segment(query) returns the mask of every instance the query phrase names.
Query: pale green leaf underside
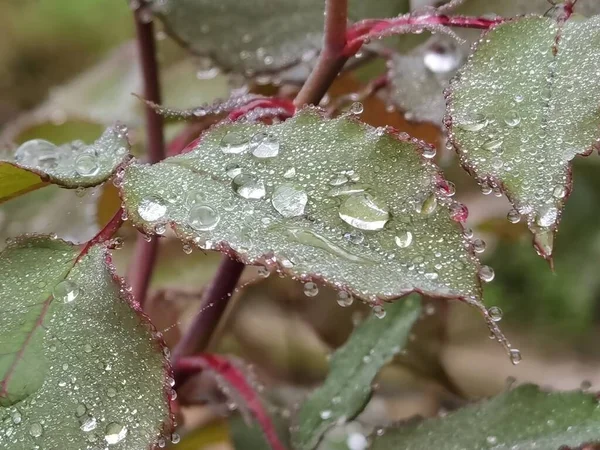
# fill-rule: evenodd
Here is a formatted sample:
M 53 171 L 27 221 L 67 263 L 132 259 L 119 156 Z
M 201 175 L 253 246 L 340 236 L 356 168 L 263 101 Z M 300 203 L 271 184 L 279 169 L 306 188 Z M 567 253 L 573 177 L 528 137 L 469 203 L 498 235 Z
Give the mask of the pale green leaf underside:
M 256 73 L 273 72 L 298 64 L 303 60 L 308 62 L 314 59 L 322 44 L 324 5 L 323 0 L 304 0 L 300 2 L 293 0 L 225 0 L 217 2 L 210 0 L 153 0 L 154 9 L 162 18 L 170 33 L 194 52 L 203 55 L 210 55 L 218 65 L 226 69 L 251 75 Z M 349 0 L 349 18 L 354 21 L 367 18 L 394 16 L 406 11 L 406 0 L 379 0 L 375 2 L 365 2 L 361 0 Z
M 345 117 L 332 120 L 323 119 L 317 110 L 306 109 L 284 123 L 269 126 L 261 124 L 227 123 L 207 131 L 193 151 L 153 165 L 132 164 L 126 168 L 122 189 L 123 204 L 134 224 L 150 233 L 170 222 L 181 239 L 204 248 L 222 250 L 245 262 L 273 265 L 298 278 L 322 279 L 364 297 L 398 297 L 417 289 L 432 295 L 463 298 L 479 296 L 478 262 L 471 253 L 461 225 L 453 220 L 449 209 L 457 204 L 437 191 L 441 176 L 437 168 L 420 154 L 423 147 Z M 246 191 L 233 189 L 234 183 L 246 177 L 255 180 L 242 186 L 264 198 L 249 199 Z M 357 229 L 341 219 L 342 212 L 358 217 Z M 223 153 L 223 146 L 236 140 L 238 154 Z M 259 159 L 255 155 L 276 149 L 279 156 Z M 271 137 L 256 147 L 252 145 L 264 132 Z M 211 207 L 215 215 L 197 214 Z M 365 206 L 366 199 L 374 200 L 377 207 Z
M 40 448 L 51 450 L 104 448 L 120 431 L 124 438 L 109 448 L 122 449 L 147 448 L 155 441 L 169 417 L 168 401 L 165 394 L 165 360 L 148 324 L 122 297 L 122 288 L 113 278 L 104 247 L 94 247 L 76 264 L 80 249 L 62 241 L 45 238 L 22 238 L 0 253 L 0 303 L 2 307 L 0 318 L 0 394 L 0 449 L 13 450 Z
M 403 300 L 399 300 L 386 308 L 386 316 L 382 319 L 372 316 L 359 326 L 352 334 L 347 343 L 335 352 L 330 361 L 330 371 L 324 384 L 312 393 L 302 405 L 297 415 L 292 441 L 296 450 L 309 450 L 314 448 L 325 431 L 340 421 L 351 420 L 362 410 L 370 397 L 372 383 L 379 370 L 397 354 L 405 345 L 410 329 L 419 316 L 421 308 L 419 298 L 414 296 Z
M 520 213 L 526 216 L 531 230 L 540 236 L 553 232 L 556 228 L 564 202 L 571 188 L 570 161 L 578 154 L 587 154 L 598 141 L 600 86 L 596 81 L 600 69 L 600 16 L 585 20 L 573 18 L 560 27 L 553 19 L 532 17 L 499 26 L 484 37 L 472 57 L 452 83 L 447 112 L 451 123 L 451 138 L 458 149 L 463 165 L 483 183 L 502 187 Z M 553 47 L 558 32 L 560 36 L 557 54 L 553 56 Z M 547 257 L 551 252 L 551 244 L 540 249 Z
M 483 449 L 506 450 L 555 450 L 564 445 L 575 447 L 587 442 L 596 442 L 600 433 L 600 409 L 594 395 L 577 392 L 559 392 L 553 393 L 543 392 L 535 385 L 524 385 L 479 404 L 460 409 L 442 418 L 429 419 L 414 425 L 400 426 L 396 428 L 386 429 L 382 437 L 374 437 L 374 442 L 370 448 L 374 450 L 389 450 L 393 449 L 414 450 L 430 449 L 443 450 L 479 450 Z

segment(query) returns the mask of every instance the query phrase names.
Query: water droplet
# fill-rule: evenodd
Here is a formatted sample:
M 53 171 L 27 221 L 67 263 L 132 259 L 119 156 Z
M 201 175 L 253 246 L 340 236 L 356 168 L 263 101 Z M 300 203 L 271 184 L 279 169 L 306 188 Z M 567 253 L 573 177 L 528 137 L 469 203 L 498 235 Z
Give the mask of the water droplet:
M 447 43 L 437 42 L 426 50 L 423 58 L 423 62 L 426 68 L 432 72 L 442 74 L 450 72 L 456 69 L 460 65 L 461 59 L 460 55 L 457 51 L 456 46 L 452 43 Z
M 493 435 L 486 437 L 486 442 L 491 445 L 495 445 L 497 442 L 498 441 L 496 436 L 491 436 Z
M 12 422 L 17 425 L 21 423 L 22 419 L 20 412 L 16 411 L 12 414 Z
M 434 158 L 436 154 L 436 151 L 435 147 L 431 146 L 425 146 L 422 150 L 422 154 L 424 158 L 430 159 Z
M 484 252 L 486 248 L 486 242 L 480 239 L 475 239 L 473 242 L 473 248 L 474 252 L 479 254 Z
M 503 315 L 503 311 L 498 307 L 494 306 L 488 309 L 488 312 L 490 317 L 494 322 L 498 322 L 502 319 Z
M 182 247 L 182 249 L 184 253 L 189 255 L 190 254 L 193 252 L 193 248 L 192 245 L 188 244 L 189 243 L 184 243 Z
M 59 150 L 57 146 L 48 141 L 40 139 L 33 139 L 25 142 L 19 146 L 15 153 L 15 159 L 17 163 L 28 166 L 38 167 L 44 169 L 53 169 L 58 165 L 59 159 Z
M 294 167 L 290 167 L 292 168 L 289 168 L 284 172 L 283 177 L 287 179 L 291 179 L 295 177 L 296 175 L 296 170 Z
M 175 433 L 174 432 L 171 436 L 171 442 L 174 444 L 176 444 L 180 442 L 180 438 L 179 434 Z
M 29 432 L 30 435 L 36 438 L 41 436 L 43 433 L 43 428 L 41 424 L 37 422 L 35 422 L 30 425 Z
M 202 204 L 197 204 L 191 208 L 188 214 L 188 225 L 194 229 L 200 231 L 207 231 L 212 230 L 216 227 L 220 220 L 220 216 L 217 211 L 208 205 Z
M 436 272 L 428 272 L 424 274 L 425 278 L 429 280 L 436 280 L 439 276 L 440 275 Z
M 53 295 L 54 299 L 61 301 L 65 303 L 69 303 L 75 300 L 79 295 L 81 291 L 79 287 L 73 282 L 68 280 L 64 280 L 56 285 L 53 290 Z
M 226 154 L 239 154 L 245 151 L 248 147 L 248 138 L 244 135 L 235 131 L 230 131 L 221 139 L 220 146 L 222 152 Z
M 413 238 L 412 232 L 408 231 L 401 231 L 396 235 L 394 239 L 396 244 L 399 248 L 406 248 L 410 246 L 412 242 Z
M 138 206 L 137 210 L 139 215 L 143 220 L 151 222 L 156 221 L 164 217 L 166 213 L 167 209 L 166 205 L 159 199 L 155 197 L 149 197 L 141 200 Z
M 416 208 L 417 212 L 423 215 L 427 216 L 432 214 L 437 208 L 437 199 L 434 193 L 430 193 L 421 203 L 418 203 Z
M 271 202 L 276 211 L 280 213 L 284 217 L 289 218 L 304 215 L 305 207 L 308 201 L 308 197 L 306 193 L 299 188 L 292 185 L 285 184 L 277 187 L 272 196 Z
M 558 214 L 558 211 L 556 207 L 547 205 L 541 208 L 536 218 L 536 222 L 538 226 L 544 227 L 548 227 L 556 223 Z
M 374 231 L 383 229 L 390 217 L 387 206 L 381 204 L 372 195 L 365 193 L 353 195 L 344 200 L 339 209 L 338 213 L 340 218 L 345 222 L 358 229 Z
M 76 172 L 80 175 L 84 177 L 89 177 L 97 175 L 99 173 L 100 169 L 97 159 L 94 155 L 89 154 L 81 154 L 75 159 L 74 166 Z
M 110 445 L 116 444 L 122 441 L 126 436 L 128 431 L 126 427 L 116 422 L 111 422 L 113 423 L 108 424 L 105 430 L 105 435 L 104 437 L 107 443 Z
M 483 282 L 491 282 L 494 278 L 495 274 L 492 268 L 486 265 L 482 265 L 479 270 L 479 276 Z
M 382 305 L 377 305 L 372 308 L 373 313 L 377 318 L 382 319 L 386 316 L 386 312 Z
M 92 431 L 97 428 L 97 421 L 95 417 L 91 416 L 86 416 L 81 423 L 80 429 L 85 432 L 89 432 Z
M 166 224 L 162 223 L 158 224 L 156 224 L 154 228 L 154 232 L 158 235 L 163 235 L 166 231 Z
M 265 278 L 269 277 L 270 273 L 269 269 L 267 267 L 263 266 L 259 266 L 258 269 L 258 275 L 264 278 Z
M 520 103 L 524 100 L 524 96 L 519 94 L 516 94 L 514 98 L 515 102 Z
M 364 264 L 374 264 L 372 260 L 355 255 L 345 250 L 324 237 L 310 230 L 297 227 L 287 227 L 285 229 L 290 237 L 297 242 L 306 245 L 321 249 L 352 262 Z M 361 243 L 364 237 L 361 232 L 357 231 L 351 233 L 346 233 L 344 237 L 352 242 L 352 240 L 361 241 L 355 243 Z M 346 236 L 351 234 L 353 236 Z
M 366 190 L 367 186 L 359 183 L 348 183 L 333 187 L 326 193 L 330 197 L 336 197 L 355 194 L 363 192 Z
M 512 110 L 508 113 L 504 119 L 504 122 L 510 127 L 515 127 L 519 125 L 521 121 L 521 118 L 517 111 Z
M 326 420 L 330 418 L 332 415 L 332 411 L 330 410 L 324 410 L 320 412 L 320 416 L 322 420 Z
M 250 142 L 250 146 L 252 149 L 252 153 L 255 157 L 260 158 L 273 158 L 278 156 L 280 148 L 280 143 L 276 136 L 264 132 L 260 132 L 253 136 Z
M 205 203 L 206 201 L 206 195 L 201 191 L 197 190 L 193 190 L 188 192 L 185 196 L 185 204 L 189 206 L 192 206 L 199 203 Z
M 518 210 L 514 209 L 512 209 L 508 212 L 507 217 L 508 221 L 514 224 L 518 223 L 521 219 L 521 216 Z
M 345 291 L 339 291 L 337 295 L 337 302 L 340 306 L 345 307 L 351 306 L 353 304 L 353 300 L 354 300 L 352 295 Z
M 567 192 L 565 187 L 561 185 L 557 185 L 553 190 L 553 196 L 557 199 L 561 199 L 565 198 Z
M 247 199 L 260 199 L 265 197 L 266 193 L 265 187 L 263 182 L 252 175 L 246 174 L 240 174 L 233 179 L 232 184 L 233 191 L 240 196 Z
M 364 240 L 364 235 L 361 231 L 353 230 L 355 231 L 348 232 L 344 234 L 344 239 L 356 245 L 357 245 L 361 244 Z
M 521 352 L 517 349 L 510 349 L 510 358 L 513 365 L 516 365 L 520 363 L 522 359 L 522 357 Z
M 503 140 L 501 139 L 497 139 L 493 138 L 483 143 L 482 148 L 486 150 L 493 151 L 497 151 L 501 148 L 503 144 Z
M 473 132 L 479 131 L 486 127 L 488 123 L 488 120 L 486 116 L 482 114 L 475 114 L 456 124 L 458 125 L 456 126 L 466 131 Z
M 313 282 L 308 282 L 304 284 L 304 294 L 309 297 L 313 297 L 317 295 L 319 291 L 318 286 Z
M 117 395 L 117 391 L 116 389 L 111 387 L 107 389 L 107 396 L 110 398 L 112 398 L 116 396 Z
M 77 417 L 81 417 L 85 415 L 87 411 L 87 408 L 85 404 L 81 403 L 77 405 L 76 410 L 76 415 Z
M 351 114 L 356 115 L 362 114 L 362 113 L 364 110 L 363 104 L 359 102 L 355 102 L 350 106 L 349 111 Z

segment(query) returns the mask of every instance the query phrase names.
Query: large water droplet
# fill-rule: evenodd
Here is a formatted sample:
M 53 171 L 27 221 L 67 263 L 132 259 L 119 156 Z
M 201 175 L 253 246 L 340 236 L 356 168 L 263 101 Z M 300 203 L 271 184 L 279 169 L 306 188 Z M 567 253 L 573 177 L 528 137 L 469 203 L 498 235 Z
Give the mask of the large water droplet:
M 567 191 L 565 187 L 561 185 L 557 185 L 553 190 L 552 195 L 557 199 L 561 199 L 565 198 Z
M 85 432 L 89 432 L 95 430 L 97 427 L 97 420 L 94 416 L 89 416 L 82 419 L 80 429 Z
M 456 124 L 458 125 L 456 126 L 466 131 L 473 132 L 479 131 L 486 127 L 488 123 L 488 120 L 486 116 L 482 114 L 475 114 Z
M 137 210 L 139 215 L 143 220 L 151 222 L 156 221 L 164 217 L 166 213 L 167 208 L 163 201 L 157 198 L 153 197 L 149 197 L 141 200 L 138 206 Z
M 486 265 L 484 265 L 480 267 L 479 271 L 479 275 L 483 282 L 491 282 L 494 278 L 495 274 L 493 269 Z
M 512 209 L 508 212 L 507 217 L 508 221 L 514 224 L 519 222 L 521 218 L 521 216 L 518 210 L 514 209 Z
M 210 206 L 205 204 L 198 204 L 191 208 L 188 214 L 188 222 L 189 226 L 196 230 L 202 231 L 206 231 L 214 229 L 220 221 L 220 216 L 218 212 Z
M 309 297 L 313 297 L 317 295 L 319 291 L 318 286 L 313 282 L 308 282 L 304 284 L 304 294 Z
M 253 136 L 250 142 L 250 148 L 252 148 L 252 153 L 255 157 L 260 158 L 272 158 L 276 157 L 279 153 L 280 145 L 279 141 L 277 137 L 268 133 L 260 132 Z
M 540 210 L 536 218 L 536 222 L 538 226 L 544 227 L 548 227 L 556 223 L 557 219 L 558 211 L 556 207 L 552 206 L 543 206 Z
M 110 445 L 116 444 L 122 441 L 126 436 L 128 431 L 126 427 L 121 424 L 115 422 L 111 422 L 113 423 L 108 424 L 105 430 L 105 438 L 106 442 Z
M 85 153 L 80 155 L 75 159 L 74 166 L 76 172 L 80 175 L 84 177 L 89 177 L 97 175 L 99 173 L 100 169 L 97 158 L 93 155 Z
M 383 229 L 390 217 L 389 212 L 386 205 L 381 204 L 378 200 L 369 194 L 365 193 L 361 193 L 347 198 L 341 205 L 339 209 L 339 217 L 348 224 L 358 229 L 374 231 Z
M 339 291 L 337 295 L 337 302 L 340 306 L 345 307 L 351 306 L 353 302 L 353 296 L 347 292 L 345 291 Z
M 65 303 L 69 303 L 75 300 L 79 296 L 81 291 L 79 287 L 73 282 L 68 280 L 64 280 L 59 283 L 54 287 L 53 292 L 53 296 L 55 300 L 61 301 Z
M 510 349 L 510 358 L 513 365 L 516 365 L 520 363 L 522 359 L 522 357 L 521 352 L 517 349 Z
M 228 154 L 238 154 L 244 152 L 248 147 L 248 138 L 244 135 L 235 131 L 231 131 L 222 137 L 220 144 L 220 147 L 223 153 Z
M 59 159 L 59 150 L 57 146 L 48 141 L 40 139 L 33 139 L 25 142 L 19 146 L 15 153 L 15 160 L 20 164 L 28 166 L 38 167 L 44 169 L 53 169 L 58 165 Z
M 305 207 L 308 201 L 308 197 L 306 193 L 296 186 L 286 184 L 277 187 L 274 192 L 272 197 L 271 202 L 276 211 L 277 211 L 284 217 L 289 218 L 303 215 L 304 213 Z
M 515 127 L 519 125 L 521 121 L 521 118 L 517 111 L 510 111 L 506 116 L 504 119 L 505 123 L 510 127 Z
M 408 231 L 401 231 L 396 235 L 394 239 L 396 244 L 399 248 L 406 248 L 410 246 L 412 242 L 413 238 L 412 232 Z
M 30 425 L 29 432 L 29 434 L 34 437 L 40 437 L 43 433 L 43 428 L 41 424 L 37 422 L 35 422 Z
M 503 311 L 498 307 L 494 306 L 489 308 L 488 312 L 490 317 L 494 322 L 498 322 L 502 319 L 503 315 Z
M 479 254 L 484 252 L 486 248 L 486 242 L 481 239 L 475 239 L 473 242 L 473 248 L 474 252 Z
M 247 199 L 263 199 L 266 194 L 264 183 L 252 175 L 246 174 L 240 174 L 233 179 L 232 184 L 233 191 L 240 196 Z

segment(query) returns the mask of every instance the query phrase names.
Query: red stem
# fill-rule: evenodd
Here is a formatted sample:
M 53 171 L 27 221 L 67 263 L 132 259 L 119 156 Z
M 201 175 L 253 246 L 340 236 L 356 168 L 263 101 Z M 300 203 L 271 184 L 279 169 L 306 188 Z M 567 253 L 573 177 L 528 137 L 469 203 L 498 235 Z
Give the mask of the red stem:
M 105 242 L 112 238 L 124 222 L 123 217 L 123 209 L 119 207 L 119 209 L 107 224 L 90 240 L 86 243 L 78 257 L 78 260 L 88 252 L 91 247 L 97 244 Z
M 161 101 L 155 38 L 153 22 L 144 19 L 145 2 L 141 2 L 141 4 L 134 12 L 138 49 L 143 78 L 144 92 L 144 98 L 159 105 Z M 133 294 L 142 307 L 145 301 L 151 275 L 155 264 L 158 247 L 157 237 L 151 237 L 150 242 L 145 241 L 142 236 L 138 236 L 135 249 L 133 262 L 128 275 Z M 155 163 L 164 158 L 163 118 L 149 106 L 145 105 L 146 129 L 146 139 L 148 162 Z

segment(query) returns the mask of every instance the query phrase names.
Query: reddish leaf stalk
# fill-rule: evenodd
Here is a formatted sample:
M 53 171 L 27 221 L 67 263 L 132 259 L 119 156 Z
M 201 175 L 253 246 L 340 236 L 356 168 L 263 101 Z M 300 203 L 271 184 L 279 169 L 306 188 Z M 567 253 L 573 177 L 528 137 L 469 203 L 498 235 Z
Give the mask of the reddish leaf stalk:
M 86 243 L 77 259 L 78 260 L 87 253 L 92 246 L 101 243 L 103 243 L 109 240 L 113 237 L 124 222 L 123 217 L 123 210 L 124 209 L 120 208 L 111 219 L 91 240 Z
M 144 10 L 146 6 L 143 1 L 140 6 L 134 10 L 134 14 L 140 63 L 143 77 L 144 97 L 153 103 L 160 104 L 161 100 L 155 37 L 153 22 L 144 19 Z M 134 297 L 143 306 L 146 298 L 151 275 L 154 267 L 158 248 L 158 242 L 156 237 L 152 237 L 149 242 L 145 241 L 142 236 L 138 236 L 132 264 L 128 276 Z M 149 162 L 156 163 L 164 158 L 163 118 L 150 107 L 145 106 L 147 154 Z
M 204 370 L 209 370 L 214 372 L 220 377 L 232 388 L 236 390 L 239 395 L 244 401 L 244 405 L 248 410 L 259 425 L 263 432 L 272 450 L 285 450 L 284 445 L 280 441 L 277 435 L 275 428 L 258 395 L 246 378 L 242 371 L 224 357 L 218 355 L 202 354 L 183 358 L 179 360 L 176 367 L 176 371 L 189 376 L 196 374 Z

